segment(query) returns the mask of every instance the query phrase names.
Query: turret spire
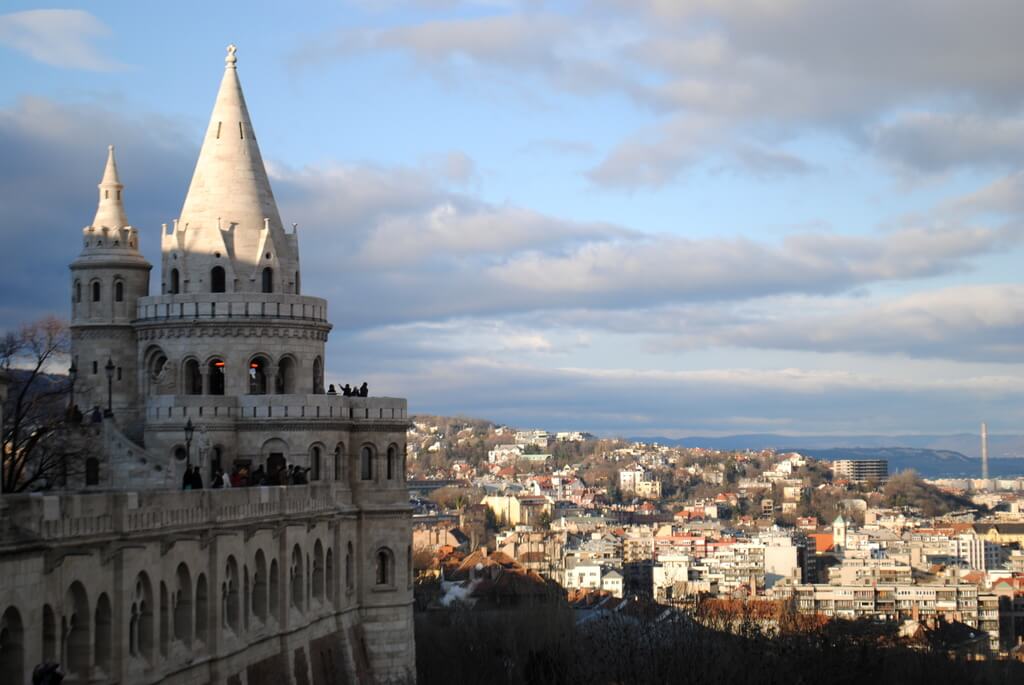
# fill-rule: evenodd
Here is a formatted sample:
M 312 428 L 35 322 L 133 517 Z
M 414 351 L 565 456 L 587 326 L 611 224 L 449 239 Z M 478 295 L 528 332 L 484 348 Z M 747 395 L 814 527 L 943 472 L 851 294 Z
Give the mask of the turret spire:
M 185 239 L 191 248 L 221 243 L 220 231 L 233 231 L 234 252 L 239 258 L 251 261 L 257 260 L 261 231 L 267 218 L 271 232 L 283 232 L 282 223 L 264 166 L 238 76 L 236 48 L 232 45 L 227 48 L 224 73 L 191 183 L 180 216 L 180 224 L 188 224 L 191 234 Z
M 124 187 L 119 180 L 113 145 L 109 145 L 107 161 L 102 179 L 98 186 L 99 192 L 99 198 L 97 210 L 92 226 L 98 228 L 120 228 L 128 225 L 121 194 Z

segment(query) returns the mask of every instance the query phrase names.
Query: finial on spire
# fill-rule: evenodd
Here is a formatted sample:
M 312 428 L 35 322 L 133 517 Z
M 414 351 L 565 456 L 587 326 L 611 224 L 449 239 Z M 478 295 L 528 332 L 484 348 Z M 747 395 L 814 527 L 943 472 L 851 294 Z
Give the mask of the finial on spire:
M 233 44 L 229 44 L 227 47 L 227 55 L 225 59 L 226 67 L 229 68 L 235 68 L 237 61 L 236 52 L 237 54 L 237 47 Z

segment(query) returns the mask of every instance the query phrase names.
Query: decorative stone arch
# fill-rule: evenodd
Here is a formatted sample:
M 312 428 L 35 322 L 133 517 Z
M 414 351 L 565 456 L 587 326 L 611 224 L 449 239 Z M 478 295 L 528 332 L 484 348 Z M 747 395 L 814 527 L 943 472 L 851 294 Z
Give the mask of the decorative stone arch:
M 359 455 L 359 477 L 360 481 L 365 482 L 373 481 L 375 477 L 376 446 L 372 443 L 364 443 L 360 446 Z
M 258 549 L 255 555 L 252 594 L 252 613 L 260 622 L 265 622 L 268 615 L 268 572 L 265 555 L 262 549 Z
M 299 390 L 297 386 L 299 365 L 297 358 L 292 353 L 286 353 L 281 356 L 277 363 L 277 367 L 275 377 L 275 394 L 298 394 Z
M 228 555 L 225 565 L 224 578 L 221 587 L 222 626 L 236 634 L 240 634 L 241 623 L 239 595 L 240 579 L 238 563 L 233 555 Z
M 374 583 L 377 588 L 393 588 L 395 585 L 395 559 L 393 551 L 387 546 L 378 547 L 374 555 Z
M 183 562 L 178 565 L 175 574 L 175 588 L 172 594 L 173 620 L 173 634 L 175 639 L 181 642 L 187 647 L 192 644 L 193 606 L 193 593 L 191 575 L 187 565 Z
M 324 456 L 326 452 L 326 446 L 321 442 L 316 442 L 310 445 L 308 453 L 310 471 L 309 472 L 309 479 L 312 481 L 319 481 L 324 479 L 325 471 Z
M 110 601 L 106 593 L 101 593 L 97 600 L 94 624 L 95 631 L 94 644 L 94 665 L 106 674 L 110 674 L 112 647 L 112 611 Z
M 158 345 L 151 345 L 143 355 L 143 367 L 145 371 L 146 395 L 173 394 L 175 383 L 171 373 L 173 367 L 166 353 Z
M 290 605 L 302 613 L 305 598 L 304 591 L 304 557 L 300 546 L 296 544 L 292 547 L 289 570 L 290 601 Z
M 312 563 L 312 592 L 313 598 L 320 602 L 324 601 L 325 595 L 324 547 L 318 538 L 315 542 Z
M 0 617 L 0 674 L 11 683 L 25 683 L 25 644 L 24 625 L 20 613 L 16 607 L 8 606 Z
M 75 580 L 65 593 L 62 626 L 62 643 L 63 661 L 69 674 L 74 674 L 83 680 L 87 678 L 91 662 L 91 640 L 90 636 L 91 618 L 87 593 L 83 584 Z

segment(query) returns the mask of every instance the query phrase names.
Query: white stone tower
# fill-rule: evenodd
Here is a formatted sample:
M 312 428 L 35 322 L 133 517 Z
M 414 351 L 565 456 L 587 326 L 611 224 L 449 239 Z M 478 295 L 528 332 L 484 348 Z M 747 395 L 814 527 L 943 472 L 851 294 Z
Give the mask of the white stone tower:
M 110 146 L 103 176 L 99 186 L 98 206 L 93 223 L 83 229 L 83 248 L 78 258 L 70 264 L 72 304 L 71 328 L 75 365 L 77 370 L 76 403 L 85 411 L 95 406 L 106 409 L 108 401 L 108 383 L 106 368 L 110 364 L 113 370 L 109 385 L 111 406 L 121 425 L 133 432 L 137 425 L 139 402 L 137 393 L 136 336 L 132 325 L 138 299 L 148 295 L 150 264 L 140 253 L 137 230 L 129 225 L 125 214 L 123 192 L 114 155 L 114 147 Z

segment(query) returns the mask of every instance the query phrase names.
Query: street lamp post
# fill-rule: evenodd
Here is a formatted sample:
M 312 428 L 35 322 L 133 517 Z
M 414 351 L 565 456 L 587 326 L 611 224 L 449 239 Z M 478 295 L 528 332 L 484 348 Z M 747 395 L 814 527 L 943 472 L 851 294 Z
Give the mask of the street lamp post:
M 190 417 L 184 427 L 186 443 L 186 470 L 190 469 L 190 449 L 194 431 L 194 427 Z
M 108 361 L 104 368 L 108 382 L 108 404 L 105 416 L 109 417 L 113 415 L 112 410 L 112 384 L 115 367 L 110 357 L 108 357 Z

